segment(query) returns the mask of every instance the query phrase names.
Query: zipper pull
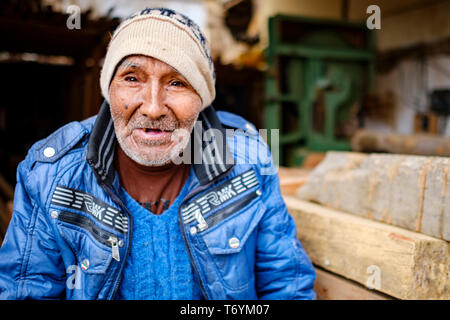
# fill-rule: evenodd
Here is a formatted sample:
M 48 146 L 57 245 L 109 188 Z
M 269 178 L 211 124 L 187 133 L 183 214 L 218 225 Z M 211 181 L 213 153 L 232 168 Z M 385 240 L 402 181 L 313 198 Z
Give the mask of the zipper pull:
M 200 232 L 208 228 L 208 225 L 203 216 L 201 213 L 200 209 L 197 209 L 195 213 L 195 218 L 197 221 L 198 222 L 197 227 L 198 231 L 200 231 Z
M 116 237 L 112 237 L 112 235 L 108 240 L 111 244 L 112 252 L 112 256 L 116 261 L 120 261 L 119 249 L 118 244 L 118 240 Z

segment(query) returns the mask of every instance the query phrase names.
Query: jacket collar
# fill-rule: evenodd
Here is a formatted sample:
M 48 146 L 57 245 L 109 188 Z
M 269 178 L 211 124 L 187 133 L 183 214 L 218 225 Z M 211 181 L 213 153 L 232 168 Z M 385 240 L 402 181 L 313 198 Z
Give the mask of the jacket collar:
M 226 143 L 226 132 L 224 127 L 222 126 L 212 105 L 201 111 L 198 118 L 201 122 L 201 130 L 192 130 L 190 141 L 191 157 L 195 173 L 201 185 L 204 185 L 214 180 L 229 171 L 234 165 L 228 160 L 232 159 Z M 109 104 L 105 101 L 102 105 L 98 114 L 91 133 L 88 144 L 88 151 L 86 159 L 92 168 L 98 180 L 109 185 L 113 183 L 115 175 L 114 161 L 115 149 L 117 141 L 115 133 L 113 121 L 111 116 Z M 219 130 L 221 134 L 217 135 L 214 134 L 215 130 Z

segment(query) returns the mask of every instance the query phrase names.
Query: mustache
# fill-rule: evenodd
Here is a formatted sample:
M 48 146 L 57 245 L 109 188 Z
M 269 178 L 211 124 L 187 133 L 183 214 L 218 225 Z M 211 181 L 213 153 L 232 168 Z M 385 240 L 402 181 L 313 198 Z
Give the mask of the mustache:
M 173 131 L 180 128 L 180 122 L 175 118 L 167 117 L 167 116 L 157 120 L 153 120 L 143 116 L 139 116 L 131 119 L 127 125 L 127 129 L 131 131 L 135 129 L 147 128 L 150 129 L 157 129 L 165 131 Z

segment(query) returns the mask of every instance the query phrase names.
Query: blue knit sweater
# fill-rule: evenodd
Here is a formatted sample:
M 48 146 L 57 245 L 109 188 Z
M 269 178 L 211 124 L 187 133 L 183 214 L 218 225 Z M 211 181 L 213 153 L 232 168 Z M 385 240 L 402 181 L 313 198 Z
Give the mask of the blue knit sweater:
M 189 177 L 178 196 L 170 207 L 160 215 L 155 215 L 144 208 L 123 189 L 126 204 L 133 217 L 133 229 L 131 251 L 127 259 L 121 284 L 117 297 L 121 299 L 144 300 L 191 300 L 204 299 L 190 262 L 178 223 L 178 206 L 187 193 L 189 182 L 193 174 L 192 169 Z

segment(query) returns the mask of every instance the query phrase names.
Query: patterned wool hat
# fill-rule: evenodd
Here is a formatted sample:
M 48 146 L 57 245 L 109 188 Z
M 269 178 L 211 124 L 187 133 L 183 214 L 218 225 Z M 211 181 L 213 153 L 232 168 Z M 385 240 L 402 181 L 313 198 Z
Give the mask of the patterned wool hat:
M 203 109 L 211 104 L 215 97 L 215 72 L 208 42 L 196 23 L 187 17 L 173 10 L 164 8 L 147 8 L 125 19 L 115 30 L 108 47 L 100 77 L 101 90 L 105 99 L 109 102 L 109 87 L 117 65 L 126 56 L 138 54 L 154 57 L 168 64 L 185 77 L 201 98 Z

